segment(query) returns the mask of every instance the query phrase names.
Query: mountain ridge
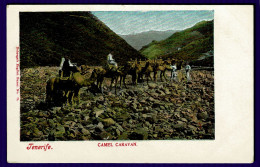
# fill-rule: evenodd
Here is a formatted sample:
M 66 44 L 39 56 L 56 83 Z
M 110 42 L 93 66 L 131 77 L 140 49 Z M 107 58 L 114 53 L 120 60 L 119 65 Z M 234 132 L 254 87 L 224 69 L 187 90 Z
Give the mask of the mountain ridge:
M 114 59 L 120 64 L 132 59 L 138 58 L 145 59 L 142 55 L 108 27 L 95 16 L 89 12 L 20 12 L 20 37 L 21 59 L 21 68 L 39 66 L 58 66 L 62 57 L 67 56 L 73 63 L 91 65 L 104 65 L 108 54 L 111 53 L 114 55 Z
M 124 35 L 118 35 L 120 36 L 130 45 L 137 50 L 139 50 L 144 46 L 155 40 L 156 41 L 160 41 L 167 38 L 168 37 L 174 33 L 178 31 L 179 30 L 169 30 L 163 31 L 149 30 L 151 31 L 146 31 L 139 33 Z
M 143 47 L 140 51 L 146 57 L 151 59 L 159 57 L 169 58 L 173 58 L 185 60 L 195 60 L 199 58 L 202 54 L 207 52 L 211 50 L 213 50 L 213 28 L 214 20 L 210 21 L 202 21 L 196 24 L 192 27 L 186 29 L 182 31 L 176 32 L 166 39 L 158 42 L 159 41 L 154 41 Z

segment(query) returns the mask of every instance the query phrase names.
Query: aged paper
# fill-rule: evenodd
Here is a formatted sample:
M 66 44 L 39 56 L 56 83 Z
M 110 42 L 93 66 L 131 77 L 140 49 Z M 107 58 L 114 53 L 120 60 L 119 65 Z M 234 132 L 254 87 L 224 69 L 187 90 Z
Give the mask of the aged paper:
M 7 8 L 7 157 L 9 163 L 119 163 L 252 163 L 254 154 L 253 151 L 254 146 L 253 97 L 253 30 L 253 5 L 162 5 L 158 6 L 154 5 L 8 5 Z M 137 147 L 98 147 L 98 143 L 102 141 L 62 141 L 24 142 L 20 141 L 20 105 L 17 92 L 19 88 L 19 54 L 19 18 L 19 12 L 35 12 L 74 11 L 140 11 L 138 10 L 147 11 L 170 10 L 214 10 L 214 51 L 215 55 L 214 64 L 215 69 L 214 73 L 215 77 L 215 140 L 158 140 L 134 141 Z M 28 150 L 27 148 L 31 142 L 35 145 L 45 146 L 46 150 Z M 118 141 L 108 141 L 115 144 Z M 49 145 L 53 149 L 47 149 Z

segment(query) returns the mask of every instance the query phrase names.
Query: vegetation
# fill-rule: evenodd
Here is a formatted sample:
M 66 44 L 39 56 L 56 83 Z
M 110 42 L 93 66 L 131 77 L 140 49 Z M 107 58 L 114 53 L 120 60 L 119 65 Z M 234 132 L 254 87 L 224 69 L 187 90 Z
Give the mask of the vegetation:
M 120 37 L 111 30 L 108 27 L 89 12 L 20 12 L 20 37 L 21 59 L 21 68 L 39 66 L 58 66 L 62 56 L 68 56 L 71 60 L 71 61 L 79 65 L 83 64 L 92 65 L 101 65 L 105 62 L 107 54 L 112 53 L 118 63 L 125 62 L 131 58 L 144 58 L 141 54 L 128 44 Z
M 192 27 L 182 31 L 174 33 L 173 35 L 166 39 L 158 42 L 154 41 L 141 49 L 140 52 L 148 58 L 152 59 L 157 57 L 174 58 L 185 60 L 195 60 L 199 58 L 202 54 L 207 52 L 211 50 L 213 50 L 213 20 L 211 21 L 203 21 L 198 23 Z

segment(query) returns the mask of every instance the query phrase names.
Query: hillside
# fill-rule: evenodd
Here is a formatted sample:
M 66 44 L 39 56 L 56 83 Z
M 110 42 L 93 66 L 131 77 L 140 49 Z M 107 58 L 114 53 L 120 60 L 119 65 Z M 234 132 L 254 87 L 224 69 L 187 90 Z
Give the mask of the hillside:
M 166 39 L 160 42 L 154 41 L 141 49 L 140 52 L 148 58 L 162 57 L 167 58 L 169 57 L 174 58 L 185 60 L 195 60 L 199 58 L 202 54 L 207 52 L 211 50 L 213 50 L 213 20 L 211 21 L 203 21 L 198 23 L 192 27 L 182 31 L 174 33 L 173 35 Z
M 177 31 L 173 30 L 169 30 L 167 31 L 150 31 L 134 34 L 124 35 L 120 35 L 124 40 L 134 48 L 137 50 L 139 50 L 144 46 L 150 43 L 155 40 L 156 41 L 164 40 L 165 39 L 169 37 L 174 33 Z
M 141 58 L 143 56 L 120 37 L 111 30 L 108 27 L 89 12 L 22 12 L 20 15 L 20 32 L 21 68 L 39 66 L 58 66 L 60 63 L 61 57 L 68 56 L 73 63 L 77 63 L 79 65 L 83 64 L 94 65 L 100 65 L 104 64 L 106 57 L 111 52 L 118 63 L 122 63 L 132 58 Z

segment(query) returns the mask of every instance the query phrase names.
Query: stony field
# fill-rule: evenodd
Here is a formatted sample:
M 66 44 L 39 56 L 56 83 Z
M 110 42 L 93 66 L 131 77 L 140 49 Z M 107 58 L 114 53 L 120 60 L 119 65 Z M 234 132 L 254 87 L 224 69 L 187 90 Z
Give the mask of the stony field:
M 64 141 L 71 140 L 154 140 L 197 139 L 215 139 L 214 88 L 214 72 L 201 70 L 199 71 L 191 71 L 192 80 L 192 84 L 187 84 L 184 78 L 178 83 L 168 81 L 163 83 L 158 77 L 158 82 L 149 81 L 149 84 L 144 83 L 140 83 L 136 86 L 130 85 L 131 75 L 127 79 L 127 83 L 128 89 L 122 88 L 115 95 L 114 91 L 107 88 L 110 83 L 109 79 L 105 80 L 104 96 L 100 93 L 94 95 L 83 88 L 80 91 L 80 103 L 73 106 L 64 106 L 48 107 L 45 102 L 46 81 L 52 76 L 58 75 L 58 67 L 39 67 L 37 68 L 26 68 L 21 71 L 21 127 L 20 131 L 21 137 L 21 141 L 33 141 L 60 140 Z M 179 72 L 179 77 L 185 76 L 183 72 Z

